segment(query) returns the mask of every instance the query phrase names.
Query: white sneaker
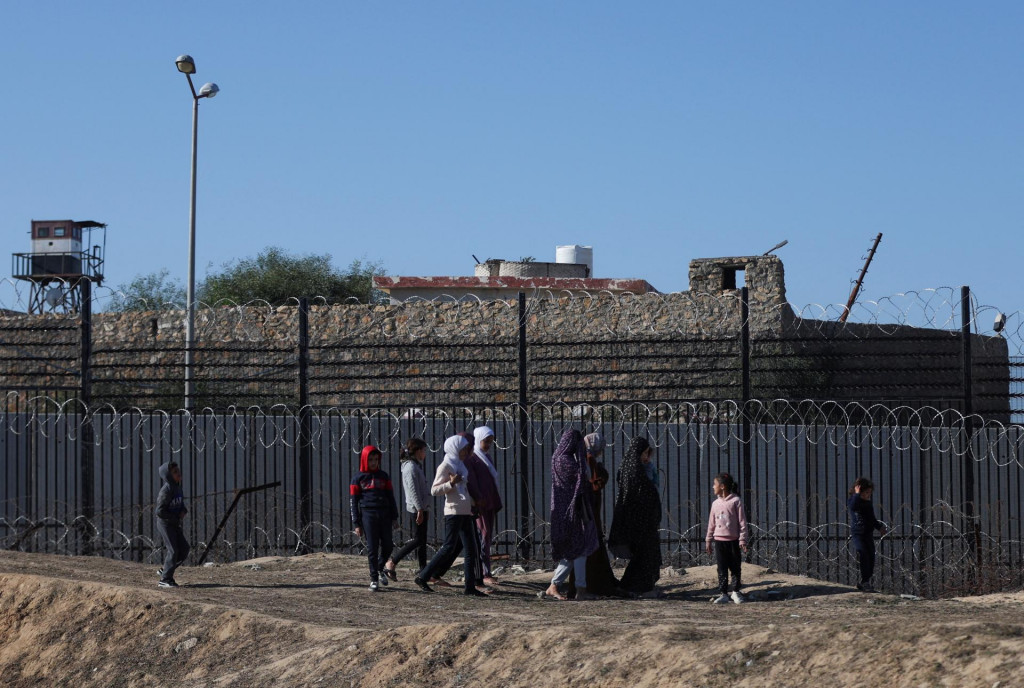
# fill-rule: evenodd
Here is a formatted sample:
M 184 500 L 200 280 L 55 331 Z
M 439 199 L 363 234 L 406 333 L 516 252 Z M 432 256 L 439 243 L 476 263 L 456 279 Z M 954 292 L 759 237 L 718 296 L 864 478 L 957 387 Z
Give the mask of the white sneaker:
M 375 580 L 370 582 L 369 589 L 371 591 L 376 592 L 379 590 L 379 586 L 378 581 Z
M 389 583 L 388 577 L 384 571 L 381 571 L 379 581 L 380 586 L 386 587 Z
M 737 591 L 732 592 L 730 597 L 732 602 L 736 604 L 741 604 L 746 602 L 746 598 Z
M 730 602 L 730 597 L 726 594 L 723 593 L 722 595 L 712 601 L 714 605 L 715 604 L 726 604 Z

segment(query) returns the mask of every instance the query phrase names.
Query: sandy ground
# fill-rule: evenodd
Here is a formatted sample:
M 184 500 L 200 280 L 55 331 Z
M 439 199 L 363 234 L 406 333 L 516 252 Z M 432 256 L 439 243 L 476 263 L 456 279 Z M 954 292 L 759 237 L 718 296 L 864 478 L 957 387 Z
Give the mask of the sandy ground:
M 179 570 L 177 578 L 184 587 L 174 590 L 156 588 L 156 567 L 106 559 L 0 552 L 0 683 L 6 686 L 555 686 L 1024 686 L 1024 597 L 1021 593 L 937 601 L 907 600 L 897 596 L 865 595 L 840 586 L 745 565 L 744 576 L 753 601 L 743 605 L 711 605 L 713 570 L 707 567 L 662 573 L 663 599 L 566 602 L 538 599 L 550 573 L 508 571 L 488 599 L 464 598 L 456 587 L 428 595 L 413 587 L 411 567 L 399 567 L 399 582 L 378 593 L 368 592 L 365 558 L 318 554 Z

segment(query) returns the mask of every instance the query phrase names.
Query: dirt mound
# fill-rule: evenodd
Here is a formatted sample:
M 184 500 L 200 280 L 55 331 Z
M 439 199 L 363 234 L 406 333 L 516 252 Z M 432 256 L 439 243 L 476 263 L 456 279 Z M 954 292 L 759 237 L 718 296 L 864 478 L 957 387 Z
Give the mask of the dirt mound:
M 1020 599 L 972 601 L 908 601 L 898 597 L 850 593 L 846 588 L 749 567 L 745 571 L 755 603 L 712 607 L 708 602 L 712 571 L 665 572 L 665 599 L 561 604 L 536 598 L 549 573 L 512 576 L 487 600 L 467 599 L 448 590 L 430 596 L 412 589 L 409 569 L 400 569 L 400 582 L 375 595 L 365 588 L 365 560 L 355 557 L 317 555 L 184 570 L 177 577 L 186 586 L 172 591 L 155 588 L 155 567 L 100 559 L 0 553 L 0 667 L 5 685 L 161 686 L 174 684 L 244 686 L 549 686 L 976 685 L 1015 685 L 1020 679 L 1024 639 Z

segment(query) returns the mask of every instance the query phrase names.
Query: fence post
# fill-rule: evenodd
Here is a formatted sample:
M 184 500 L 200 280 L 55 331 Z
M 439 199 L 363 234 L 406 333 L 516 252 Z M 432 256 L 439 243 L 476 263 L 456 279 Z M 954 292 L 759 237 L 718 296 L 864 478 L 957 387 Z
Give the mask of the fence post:
M 298 347 L 298 385 L 299 419 L 298 452 L 299 532 L 300 543 L 297 543 L 302 551 L 307 552 L 312 548 L 304 540 L 310 532 L 309 527 L 312 521 L 311 452 L 311 415 L 309 403 L 308 365 L 309 349 L 308 299 L 302 296 L 299 300 L 298 314 L 299 318 Z
M 95 529 L 93 522 L 95 513 L 94 496 L 94 438 L 92 414 L 91 363 L 92 341 L 92 314 L 91 281 L 84 278 L 80 283 L 81 294 L 80 333 L 80 413 L 80 467 L 79 476 L 80 512 L 82 531 L 84 535 L 83 554 L 90 555 L 94 553 L 94 543 L 93 536 Z
M 978 543 L 975 537 L 975 474 L 976 468 L 973 447 L 973 433 L 974 429 L 972 351 L 970 288 L 966 286 L 961 286 L 961 306 L 962 378 L 964 413 L 964 429 L 967 443 L 963 459 L 963 496 L 962 507 L 969 548 L 976 561 L 979 556 Z
M 741 291 L 741 374 L 742 378 L 741 397 L 742 474 L 741 479 L 744 507 L 749 522 L 754 522 L 756 518 L 751 509 L 752 493 L 751 429 L 748 411 L 748 404 L 751 395 L 750 372 L 750 362 L 749 289 L 745 285 Z M 751 547 L 746 556 L 747 561 L 750 561 L 752 548 Z
M 526 296 L 524 292 L 518 293 L 518 398 L 519 412 L 518 416 L 519 464 L 520 479 L 519 484 L 519 522 L 520 542 L 519 540 L 520 556 L 524 559 L 529 559 L 532 554 L 530 520 L 529 467 L 530 451 L 530 418 L 527 407 L 528 399 L 526 308 Z

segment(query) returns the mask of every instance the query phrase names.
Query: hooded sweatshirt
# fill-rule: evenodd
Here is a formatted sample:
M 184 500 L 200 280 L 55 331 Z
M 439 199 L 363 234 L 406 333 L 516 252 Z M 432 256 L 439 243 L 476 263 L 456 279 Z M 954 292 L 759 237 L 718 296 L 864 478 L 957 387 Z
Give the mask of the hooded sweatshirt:
M 382 470 L 370 471 L 368 463 L 370 454 L 379 451 L 375 446 L 368 445 L 363 448 L 360 457 L 360 472 L 354 476 L 350 484 L 351 508 L 352 524 L 357 527 L 362 525 L 362 511 L 371 511 L 388 516 L 392 520 L 398 519 L 398 510 L 394 495 L 392 482 L 388 474 Z
M 468 483 L 469 472 L 463 461 L 459 459 L 459 453 L 462 448 L 469 446 L 469 442 L 463 437 L 456 435 L 446 439 L 444 446 L 445 458 L 438 467 L 431 488 L 431 494 L 435 496 L 445 496 L 444 516 L 465 515 L 472 515 L 473 501 L 469 494 Z M 452 486 L 450 479 L 453 474 L 459 475 L 462 479 L 458 484 Z
M 159 467 L 158 472 L 163 482 L 158 495 L 156 511 L 156 516 L 162 520 L 177 524 L 187 511 L 184 505 L 183 493 L 180 483 L 174 481 L 170 475 L 170 467 L 173 462 L 168 462 Z
M 739 540 L 741 546 L 747 545 L 747 522 L 742 502 L 737 494 L 733 493 L 723 497 L 718 497 L 712 504 L 710 514 L 706 539 L 709 544 L 712 540 L 723 541 L 732 541 Z

